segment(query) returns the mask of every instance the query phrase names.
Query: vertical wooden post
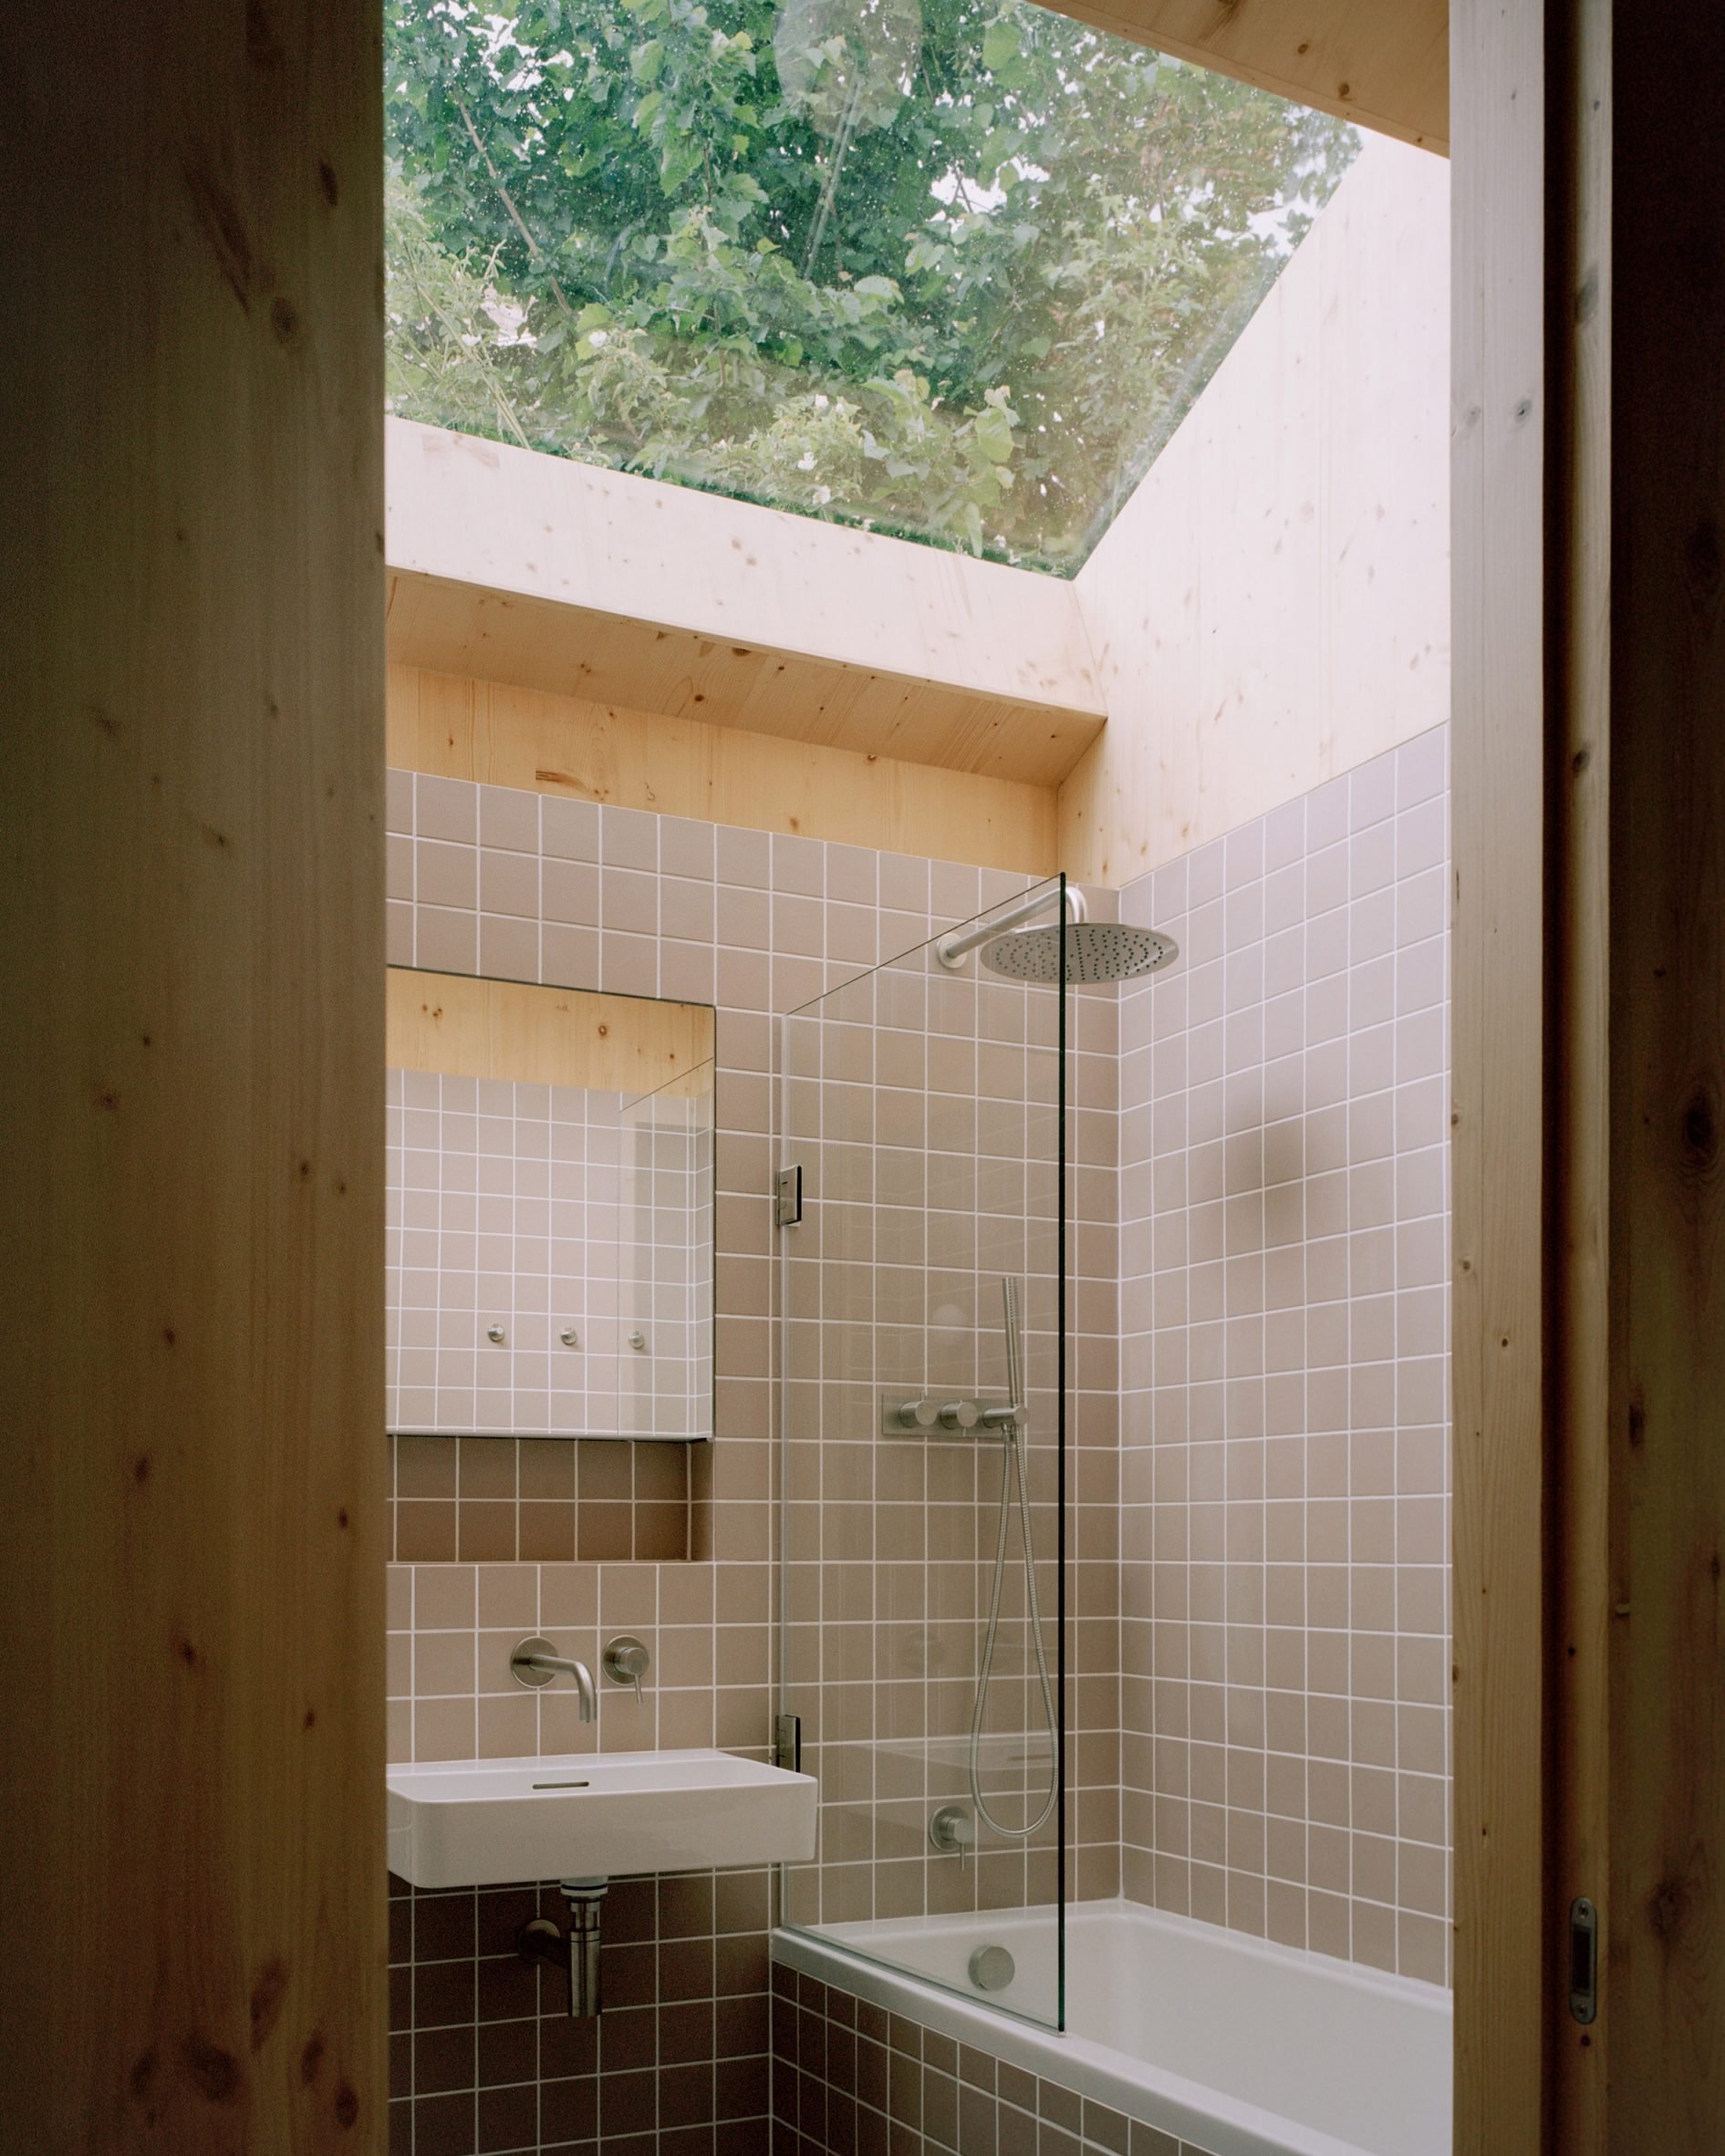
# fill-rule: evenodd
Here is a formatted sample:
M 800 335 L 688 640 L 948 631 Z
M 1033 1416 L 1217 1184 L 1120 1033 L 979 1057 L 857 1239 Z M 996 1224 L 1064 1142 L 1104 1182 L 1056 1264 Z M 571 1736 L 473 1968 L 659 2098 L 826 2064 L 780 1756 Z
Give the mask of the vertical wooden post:
M 1456 2149 L 1468 2156 L 1525 2156 L 1542 2144 L 1544 1933 L 1543 1236 L 1543 25 L 1541 0 L 1454 0 L 1450 10 L 1454 315 L 1452 320 Z
M 1605 2019 L 1587 2057 L 1575 2038 L 1566 2049 L 1566 2091 L 1593 2132 L 1564 2146 L 1700 2156 L 1725 2145 L 1725 1986 L 1720 1965 L 1725 1849 L 1725 197 L 1718 153 L 1725 134 L 1725 64 L 1717 19 L 1668 0 L 1612 8 L 1609 64 L 1597 67 L 1592 98 L 1609 167 L 1594 197 L 1610 210 L 1606 313 L 1609 480 L 1580 536 L 1599 564 L 1595 588 L 1608 593 L 1608 903 L 1568 925 L 1608 981 L 1608 1125 L 1595 1172 L 1607 1201 L 1608 1365 L 1604 1425 L 1585 1455 L 1602 1530 L 1566 1551 L 1565 1586 L 1582 1644 L 1605 1639 L 1605 1743 L 1586 1746 L 1563 1805 L 1589 1874 L 1564 1883 L 1601 1901 L 1605 1925 Z
M 9 483 L 0 495 L 5 718 L 0 764 L 0 1413 L 5 1431 L 0 1555 L 0 2140 L 48 2156 L 384 2149 L 381 1338 L 382 670 L 379 22 L 367 0 L 184 0 L 74 18 L 9 14 L 0 36 Z

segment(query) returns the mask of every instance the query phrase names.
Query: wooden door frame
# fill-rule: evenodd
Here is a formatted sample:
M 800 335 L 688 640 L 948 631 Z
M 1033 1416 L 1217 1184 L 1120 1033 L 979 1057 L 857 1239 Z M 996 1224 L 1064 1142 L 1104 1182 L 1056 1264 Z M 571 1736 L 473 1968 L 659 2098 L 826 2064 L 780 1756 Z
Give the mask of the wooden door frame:
M 1542 0 L 1451 0 L 1451 157 L 1452 157 L 1453 1514 L 1455 2148 L 1468 2156 L 1525 2156 L 1543 2144 L 1543 2011 L 1545 1990 L 1545 32 Z

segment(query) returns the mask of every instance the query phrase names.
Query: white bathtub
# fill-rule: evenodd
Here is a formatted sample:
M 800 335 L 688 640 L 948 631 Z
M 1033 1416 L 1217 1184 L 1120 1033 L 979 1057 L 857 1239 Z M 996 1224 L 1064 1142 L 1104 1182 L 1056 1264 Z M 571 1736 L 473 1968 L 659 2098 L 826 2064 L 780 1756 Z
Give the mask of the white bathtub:
M 1450 2002 L 1448 1991 L 1117 1901 L 1073 1905 L 1066 1920 L 1067 2027 L 1065 2036 L 992 2010 L 969 1983 L 966 1964 L 979 1944 L 1000 1943 L 1014 1954 L 1020 1973 L 998 2002 L 1023 2014 L 1047 2013 L 1053 1998 L 1052 1910 L 1037 1910 L 833 1926 L 818 1934 L 780 1931 L 774 1937 L 774 1959 L 1174 2135 L 1213 2156 L 1451 2156 Z M 860 1954 L 884 1956 L 971 1995 L 963 1998 Z

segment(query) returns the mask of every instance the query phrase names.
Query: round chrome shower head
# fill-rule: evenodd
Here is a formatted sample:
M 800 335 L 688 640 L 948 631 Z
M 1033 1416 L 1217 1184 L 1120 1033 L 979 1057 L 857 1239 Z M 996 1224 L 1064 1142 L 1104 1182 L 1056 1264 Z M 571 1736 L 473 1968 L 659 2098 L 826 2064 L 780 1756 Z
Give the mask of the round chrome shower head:
M 1165 967 L 1178 956 L 1178 946 L 1170 937 L 1154 930 L 1110 921 L 1076 920 L 1065 927 L 1066 981 L 1077 983 L 1117 982 L 1138 978 Z M 1059 976 L 1062 931 L 1057 925 L 1025 928 L 1003 935 L 982 950 L 982 962 L 992 971 L 1009 978 L 1037 982 L 1054 982 Z

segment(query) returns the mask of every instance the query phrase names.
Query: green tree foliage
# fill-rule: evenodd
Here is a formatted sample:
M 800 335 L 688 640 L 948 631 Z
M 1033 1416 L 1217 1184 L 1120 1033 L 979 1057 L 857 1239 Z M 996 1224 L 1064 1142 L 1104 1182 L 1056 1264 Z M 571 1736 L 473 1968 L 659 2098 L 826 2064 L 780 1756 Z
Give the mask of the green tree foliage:
M 1190 405 L 1352 159 L 1357 139 L 1342 124 L 1013 0 L 387 0 L 390 409 L 420 420 L 1071 574 Z

